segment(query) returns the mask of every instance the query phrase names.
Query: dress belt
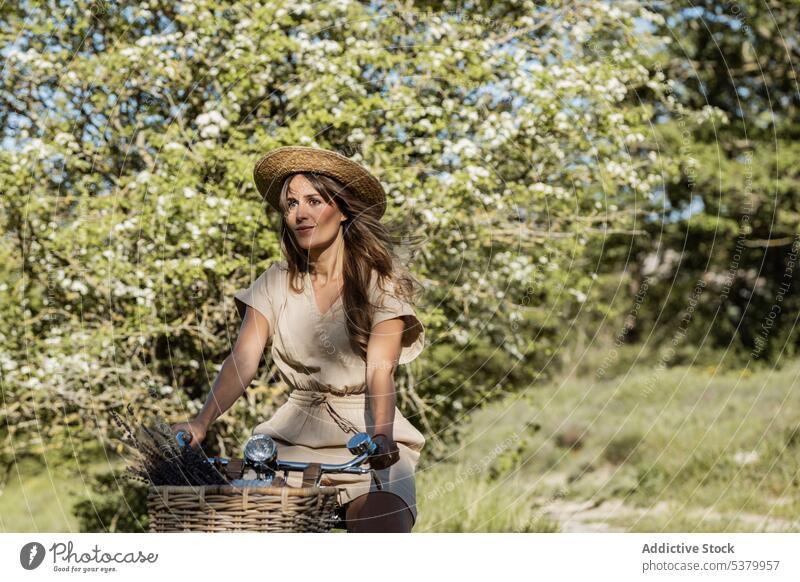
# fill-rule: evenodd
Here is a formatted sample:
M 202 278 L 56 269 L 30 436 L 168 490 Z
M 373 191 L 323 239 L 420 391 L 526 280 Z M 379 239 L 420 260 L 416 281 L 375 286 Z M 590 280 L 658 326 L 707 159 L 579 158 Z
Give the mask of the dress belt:
M 324 406 L 330 416 L 343 432 L 355 434 L 359 432 L 358 427 L 349 420 L 339 414 L 328 399 L 327 394 L 323 392 L 300 390 L 295 390 L 289 395 L 299 399 L 308 400 L 312 406 Z M 354 396 L 360 396 L 364 393 L 358 395 L 354 394 Z M 299 393 L 298 392 L 302 393 L 302 397 Z

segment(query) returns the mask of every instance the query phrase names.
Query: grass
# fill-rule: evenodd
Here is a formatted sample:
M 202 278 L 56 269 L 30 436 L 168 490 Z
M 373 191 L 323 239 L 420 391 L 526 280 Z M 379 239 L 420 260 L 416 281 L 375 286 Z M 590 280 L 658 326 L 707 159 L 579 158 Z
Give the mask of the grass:
M 6 487 L 0 497 L 0 532 L 79 532 L 78 520 L 71 510 L 76 503 L 92 494 L 88 491 L 90 475 L 109 470 L 108 463 L 97 463 L 87 466 L 46 464 L 42 461 L 27 459 L 14 467 Z
M 69 532 L 76 531 L 77 521 L 70 512 L 71 502 L 67 488 L 53 485 L 50 475 L 40 464 L 29 461 L 15 466 L 9 479 L 8 484 L 0 499 L 0 526 L 3 532 Z M 63 472 L 58 477 L 52 475 L 57 483 L 63 478 Z M 75 484 L 70 480 L 70 486 Z
M 596 382 L 584 377 L 538 387 L 475 412 L 466 442 L 445 461 L 419 469 L 417 484 L 420 518 L 414 531 L 551 531 L 569 524 L 568 531 L 800 531 L 800 360 L 779 370 L 719 372 L 716 368 L 679 367 L 660 371 L 641 366 L 618 378 Z

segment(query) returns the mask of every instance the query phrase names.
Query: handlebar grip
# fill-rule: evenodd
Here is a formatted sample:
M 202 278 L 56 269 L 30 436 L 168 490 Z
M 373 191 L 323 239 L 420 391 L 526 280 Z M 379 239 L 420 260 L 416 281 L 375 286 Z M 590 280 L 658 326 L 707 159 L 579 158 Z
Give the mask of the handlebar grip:
M 188 445 L 192 440 L 192 436 L 191 432 L 181 430 L 176 433 L 175 437 L 180 447 L 184 447 Z

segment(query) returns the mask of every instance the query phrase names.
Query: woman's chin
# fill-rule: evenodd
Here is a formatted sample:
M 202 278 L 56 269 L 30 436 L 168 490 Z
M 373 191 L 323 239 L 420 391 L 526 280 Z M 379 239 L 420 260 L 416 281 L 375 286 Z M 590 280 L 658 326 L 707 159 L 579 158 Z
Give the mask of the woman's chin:
M 295 241 L 298 248 L 306 251 L 315 250 L 320 250 L 326 248 L 332 244 L 335 240 L 324 241 L 312 236 L 301 236 L 295 236 Z
M 309 251 L 313 250 L 322 249 L 329 245 L 316 241 L 304 240 L 297 240 L 297 247 L 305 251 Z

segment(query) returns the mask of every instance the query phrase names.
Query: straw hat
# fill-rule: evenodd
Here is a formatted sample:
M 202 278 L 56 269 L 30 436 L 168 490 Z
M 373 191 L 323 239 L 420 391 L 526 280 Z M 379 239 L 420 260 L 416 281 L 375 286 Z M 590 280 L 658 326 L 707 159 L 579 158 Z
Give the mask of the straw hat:
M 274 208 L 280 212 L 279 201 L 283 181 L 290 174 L 300 172 L 311 172 L 328 176 L 337 180 L 347 187 L 354 195 L 372 205 L 372 209 L 377 212 L 379 217 L 384 214 L 386 206 L 386 195 L 379 181 L 372 174 L 359 164 L 336 152 L 319 148 L 296 146 L 288 146 L 271 150 L 257 162 L 254 169 L 254 177 L 256 185 L 263 198 Z

